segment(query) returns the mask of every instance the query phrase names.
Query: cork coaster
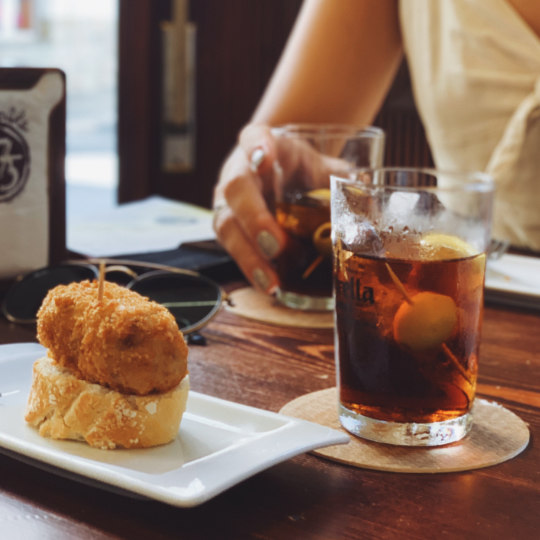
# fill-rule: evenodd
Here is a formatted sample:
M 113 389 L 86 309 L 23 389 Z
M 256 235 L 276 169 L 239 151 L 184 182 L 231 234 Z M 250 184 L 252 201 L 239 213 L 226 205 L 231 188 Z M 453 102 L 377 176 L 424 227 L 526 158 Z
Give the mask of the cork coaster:
M 530 437 L 528 426 L 519 417 L 497 403 L 476 398 L 473 408 L 473 425 L 469 434 L 461 441 L 440 447 L 416 447 L 412 448 L 382 444 L 369 441 L 350 435 L 351 440 L 348 444 L 331 446 L 314 450 L 313 453 L 332 460 L 361 468 L 404 473 L 437 473 L 463 471 L 487 467 L 512 459 L 526 448 Z M 302 396 L 288 403 L 281 409 L 280 413 L 313 422 L 344 431 L 339 422 L 337 410 L 337 391 L 335 387 Z
M 228 295 L 233 305 L 227 306 L 227 310 L 244 317 L 262 322 L 280 326 L 310 328 L 333 328 L 333 313 L 324 311 L 305 311 L 292 309 L 281 305 L 271 296 L 258 291 L 250 287 L 235 290 Z

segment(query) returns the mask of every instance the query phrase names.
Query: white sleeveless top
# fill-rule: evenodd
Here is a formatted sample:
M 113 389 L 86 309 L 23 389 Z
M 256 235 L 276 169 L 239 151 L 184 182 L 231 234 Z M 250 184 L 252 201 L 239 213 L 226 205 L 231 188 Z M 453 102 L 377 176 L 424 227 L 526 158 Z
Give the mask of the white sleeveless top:
M 510 240 L 513 245 L 540 250 L 540 39 L 506 0 L 400 0 L 400 15 L 404 46 L 409 65 L 417 108 L 424 124 L 436 166 L 442 169 L 484 170 L 492 174 L 496 183 L 495 211 L 493 223 L 493 236 Z

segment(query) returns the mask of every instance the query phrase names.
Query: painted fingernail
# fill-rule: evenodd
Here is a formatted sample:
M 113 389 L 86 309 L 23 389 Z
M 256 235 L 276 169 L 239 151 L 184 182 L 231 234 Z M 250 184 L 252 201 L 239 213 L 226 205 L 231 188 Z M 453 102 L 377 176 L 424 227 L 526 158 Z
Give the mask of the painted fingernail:
M 251 155 L 250 162 L 250 167 L 253 172 L 257 172 L 259 167 L 263 161 L 266 155 L 264 149 L 260 147 L 256 147 L 258 148 L 255 148 Z
M 264 256 L 270 259 L 274 257 L 278 252 L 279 250 L 279 243 L 277 239 L 269 231 L 263 230 L 258 234 L 257 238 L 257 242 L 260 249 Z
M 269 290 L 270 280 L 266 273 L 260 268 L 256 268 L 253 272 L 252 276 L 255 283 L 261 290 L 265 291 Z

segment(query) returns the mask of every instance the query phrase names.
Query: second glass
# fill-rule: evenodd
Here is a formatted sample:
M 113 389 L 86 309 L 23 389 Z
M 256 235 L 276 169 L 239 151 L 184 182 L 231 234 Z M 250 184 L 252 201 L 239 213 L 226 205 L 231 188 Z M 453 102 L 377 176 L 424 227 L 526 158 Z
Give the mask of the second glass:
M 331 174 L 346 174 L 358 167 L 376 167 L 382 164 L 384 149 L 384 133 L 380 128 L 322 124 L 290 125 L 273 128 L 273 134 L 276 139 L 278 159 L 274 171 L 274 210 L 276 219 L 287 234 L 288 240 L 285 249 L 275 261 L 275 266 L 281 284 L 277 294 L 277 301 L 289 307 L 304 310 L 314 310 L 327 311 L 333 309 L 332 284 L 332 256 L 330 214 L 330 197 L 329 180 Z
M 339 419 L 344 428 L 356 435 L 379 442 L 411 446 L 434 446 L 457 441 L 468 433 L 472 420 L 470 413 L 475 395 L 482 313 L 486 249 L 490 236 L 493 189 L 492 179 L 483 173 L 449 173 L 427 169 L 386 168 L 360 171 L 355 180 L 332 176 L 332 217 L 335 264 L 336 327 L 335 332 L 337 380 L 339 391 Z

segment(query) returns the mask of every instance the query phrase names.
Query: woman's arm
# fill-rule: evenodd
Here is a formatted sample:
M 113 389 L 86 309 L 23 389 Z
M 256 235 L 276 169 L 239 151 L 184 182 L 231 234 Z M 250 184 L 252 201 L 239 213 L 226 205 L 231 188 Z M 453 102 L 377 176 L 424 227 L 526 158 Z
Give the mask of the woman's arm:
M 394 77 L 402 56 L 401 37 L 399 27 L 397 0 L 306 0 L 272 79 L 253 117 L 254 123 L 278 124 L 292 122 L 324 122 L 370 124 L 376 114 Z
M 402 50 L 398 19 L 397 0 L 306 0 L 302 8 L 281 59 L 250 124 L 240 134 L 238 144 L 223 165 L 214 194 L 214 226 L 218 239 L 236 261 L 248 280 L 264 291 L 271 292 L 280 284 L 270 261 L 285 247 L 286 235 L 268 209 L 263 195 L 270 189 L 272 167 L 276 158 L 277 148 L 268 126 L 292 122 L 370 124 L 376 114 L 392 81 L 402 56 Z
M 509 3 L 534 32 L 540 38 L 540 2 L 537 0 L 508 0 Z

